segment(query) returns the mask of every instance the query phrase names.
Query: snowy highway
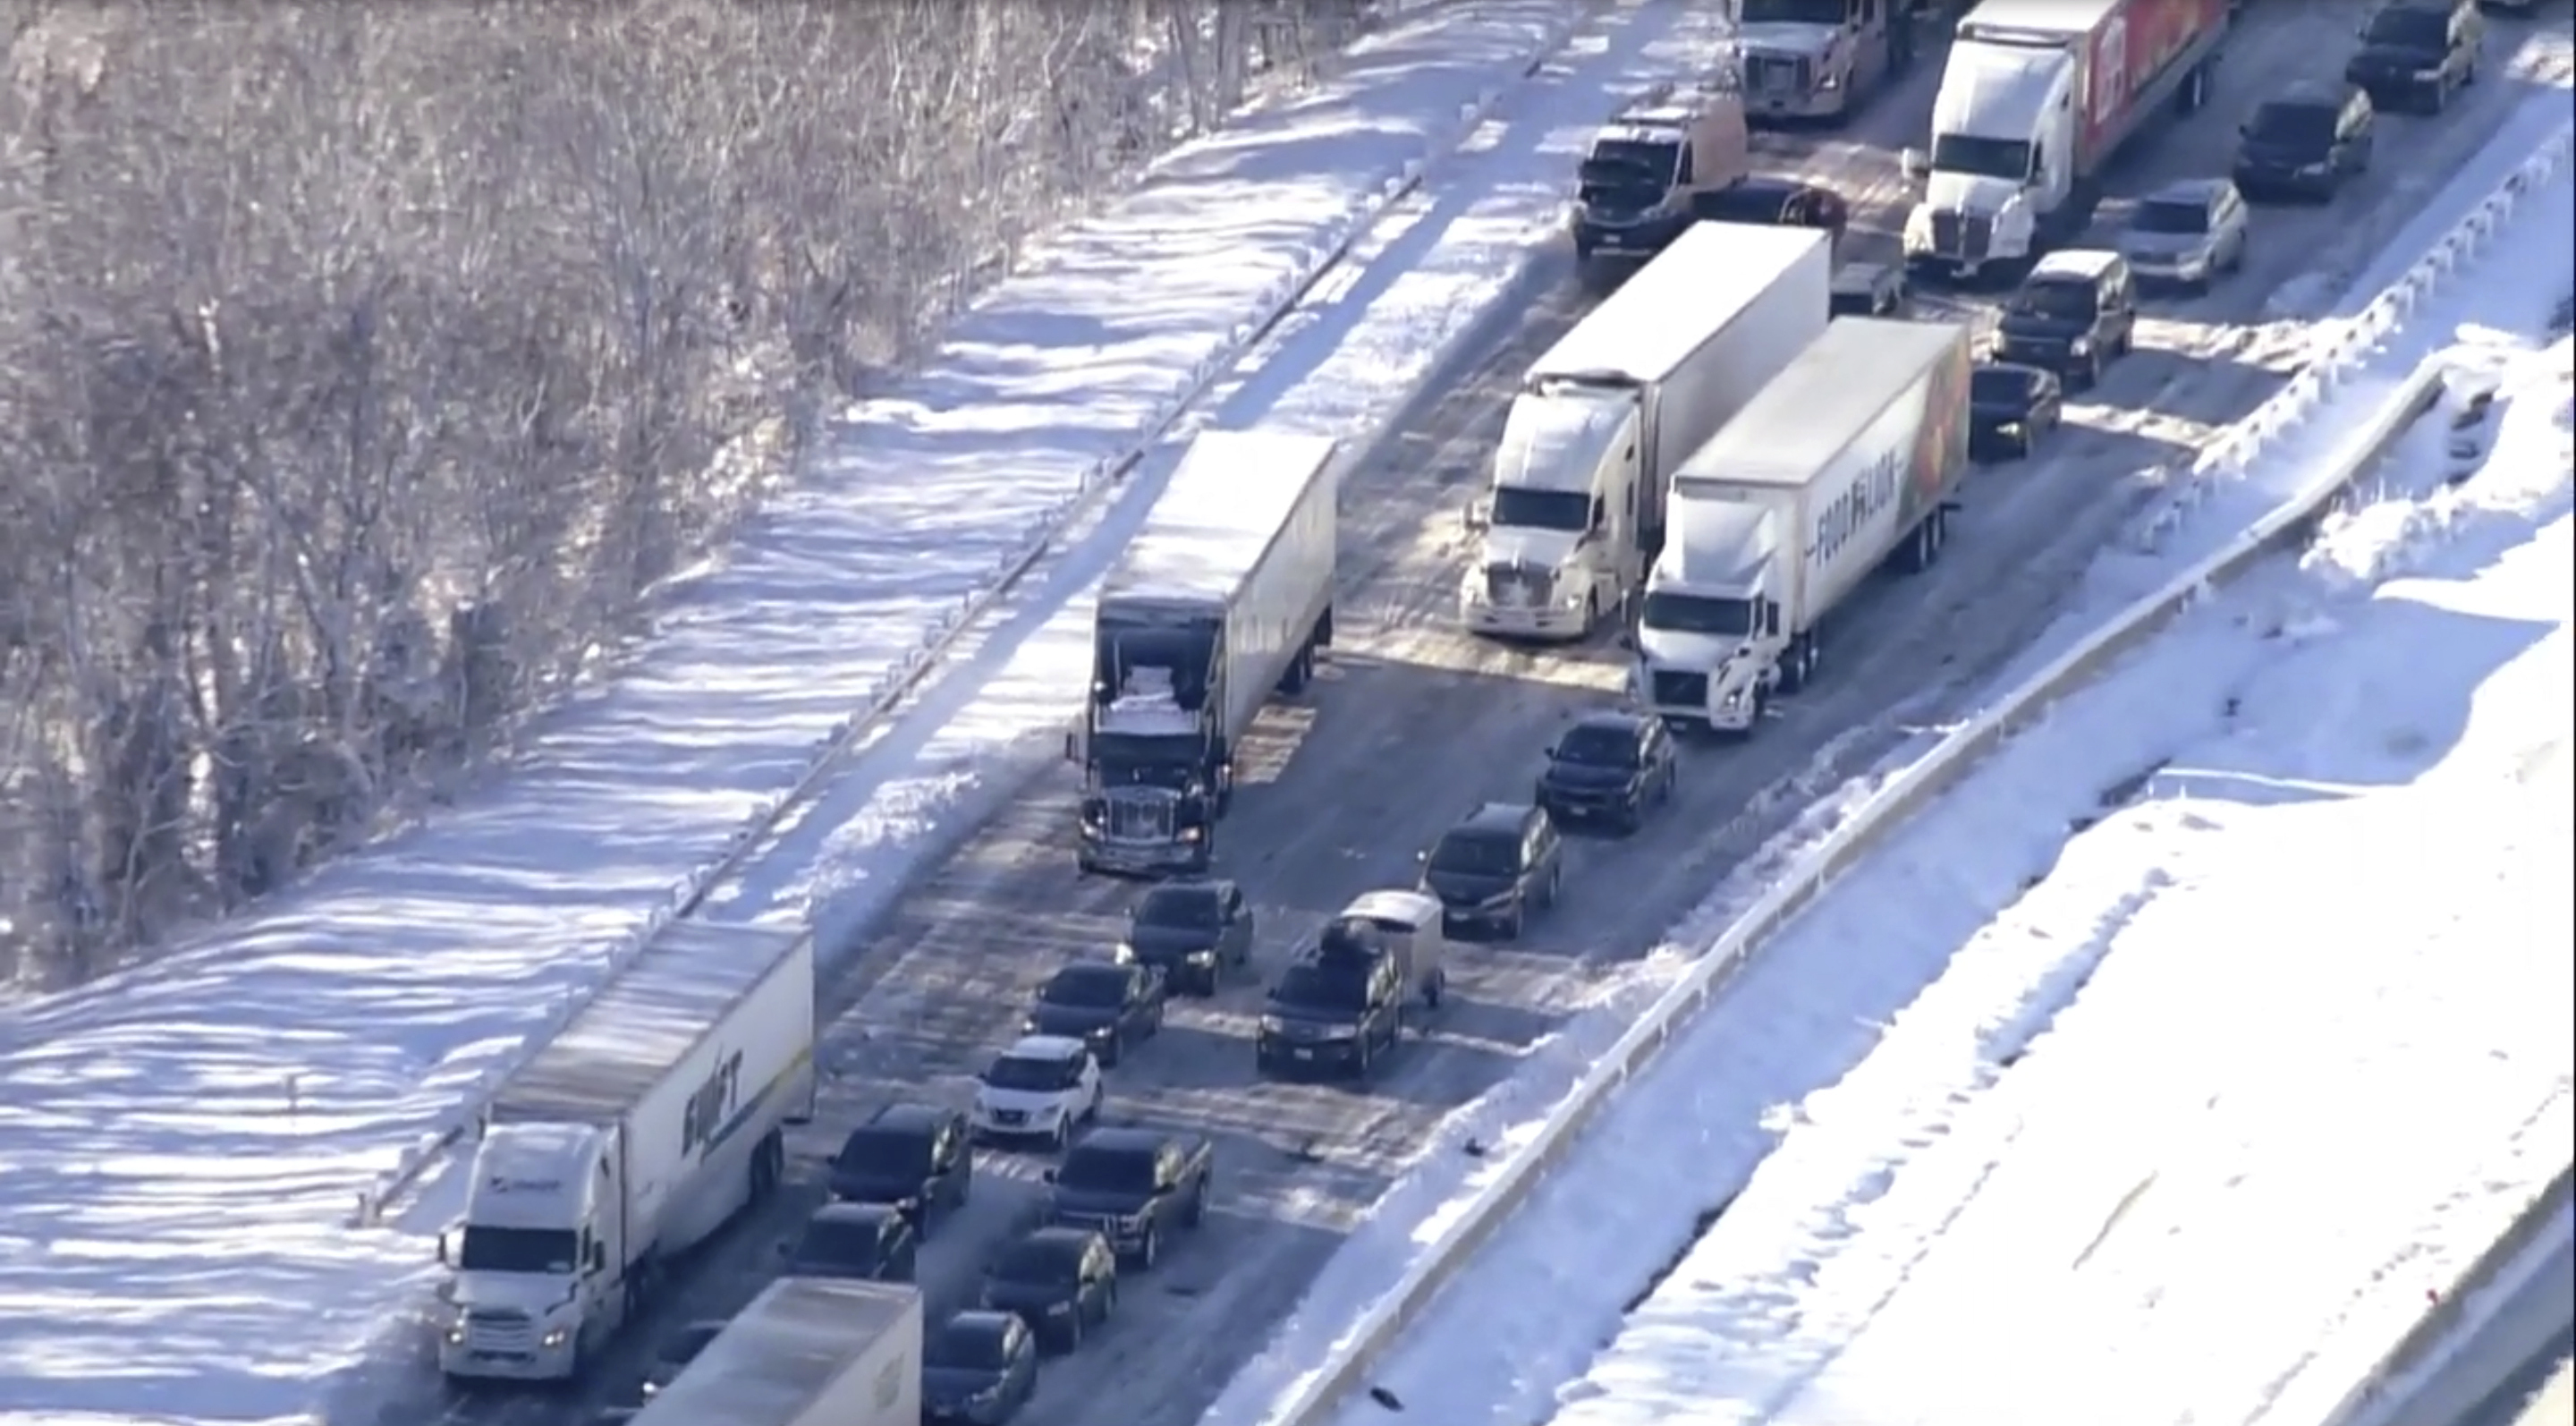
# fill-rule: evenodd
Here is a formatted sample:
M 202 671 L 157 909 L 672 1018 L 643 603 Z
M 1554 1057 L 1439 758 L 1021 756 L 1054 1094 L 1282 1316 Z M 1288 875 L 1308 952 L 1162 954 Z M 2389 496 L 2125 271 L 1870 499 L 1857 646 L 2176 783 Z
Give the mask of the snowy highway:
M 1617 1000 L 1670 921 L 1819 794 L 1867 767 L 1917 725 L 1936 724 L 2049 626 L 2097 550 L 2159 493 L 2142 475 L 2273 390 L 2341 280 L 2355 280 L 2514 115 L 2528 91 L 2502 63 L 2444 119 L 2391 120 L 2373 176 L 2332 210 L 2265 210 L 2250 272 L 2206 299 L 2155 307 L 2137 357 L 2117 368 L 2051 455 L 1977 476 L 1947 565 L 1922 582 L 1891 586 L 1856 613 L 1825 681 L 1742 748 L 1694 750 L 1675 812 L 1633 840 L 1577 846 L 1562 907 L 1516 946 L 1473 949 L 1459 959 L 1455 1008 L 1373 1091 L 1260 1083 L 1250 1074 L 1250 988 L 1176 1008 L 1168 1030 L 1112 1076 L 1112 1115 L 1216 1134 L 1223 1194 L 1212 1227 L 1123 1295 L 1120 1320 L 1079 1355 L 1053 1367 L 1036 1411 L 1053 1426 L 1171 1426 L 1192 1420 L 1289 1310 L 1320 1265 L 1460 1108 L 1503 1083 L 1570 1014 Z M 1583 289 L 1562 269 L 1521 325 L 1356 480 L 1347 497 L 1340 648 L 1313 694 L 1267 715 L 1240 810 L 1225 829 L 1225 866 L 1260 902 L 1266 962 L 1353 892 L 1411 879 L 1413 853 L 1469 804 L 1522 789 L 1537 751 L 1570 713 L 1614 697 L 1621 671 L 1608 647 L 1537 656 L 1470 642 L 1448 626 L 1463 548 L 1456 514 L 1478 483 L 1515 373 L 1583 309 Z M 1074 684 L 1012 685 L 1036 706 L 957 779 L 1013 780 L 976 795 L 1009 801 L 994 822 L 900 895 L 832 991 L 827 1112 L 797 1146 L 804 1178 L 865 1107 L 904 1097 L 950 1098 L 1012 1027 L 1031 986 L 1062 957 L 1113 941 L 1132 890 L 1072 873 L 1070 779 L 1044 765 L 1046 731 Z M 2121 189 L 2222 168 L 2236 117 L 2257 98 L 2309 74 L 2347 31 L 2340 5 L 2257 6 L 2231 52 L 2216 106 L 2152 146 Z M 1773 144 L 1773 165 L 1828 177 L 1856 199 L 1865 255 L 1886 256 L 1899 200 L 1893 151 L 1925 130 L 1935 69 L 1929 66 L 1840 140 Z M 992 1155 L 976 1208 L 933 1238 L 923 1276 L 934 1301 L 957 1301 L 996 1242 L 1034 1202 L 1033 1162 Z M 811 1197 L 794 1195 L 726 1240 L 658 1326 L 724 1313 L 755 1291 Z M 413 1403 L 380 1419 L 532 1423 L 564 1420 L 561 1402 L 471 1402 L 439 1408 L 426 1381 Z M 2566 45 L 2552 38 L 2529 44 L 2516 63 L 2564 74 Z M 637 1352 L 604 1373 L 604 1398 L 630 1389 Z M 1038 669 L 1052 664 L 1035 638 L 1019 652 Z

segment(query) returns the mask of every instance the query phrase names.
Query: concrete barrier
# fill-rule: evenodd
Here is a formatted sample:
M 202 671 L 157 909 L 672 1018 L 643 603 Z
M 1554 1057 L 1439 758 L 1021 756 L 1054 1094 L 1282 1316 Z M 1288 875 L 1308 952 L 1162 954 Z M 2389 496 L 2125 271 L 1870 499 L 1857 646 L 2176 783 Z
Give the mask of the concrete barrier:
M 638 925 L 607 949 L 608 966 L 585 993 L 568 997 L 516 1053 L 477 1078 L 452 1113 L 401 1151 L 396 1162 L 359 1192 L 351 1226 L 369 1226 L 478 1122 L 503 1084 L 672 922 L 689 914 L 739 870 L 784 818 L 813 796 L 847 753 L 926 679 L 953 645 L 1000 599 L 1011 593 L 1082 517 L 1126 476 L 1237 363 L 1332 274 L 1358 240 L 1443 163 L 1457 156 L 1501 100 L 1537 74 L 1594 10 L 1571 2 L 1508 82 L 1497 83 L 1460 108 L 1457 124 L 1421 155 L 1381 183 L 1373 197 L 1313 248 L 1305 262 L 1274 285 L 1258 308 L 1237 324 L 1222 347 L 1194 367 L 1175 387 L 1131 445 L 1086 469 L 1077 488 L 1031 525 L 1021 542 L 995 563 L 991 577 L 944 609 L 896 664 L 884 670 L 850 713 L 815 742 L 799 774 L 736 827 L 704 862 L 671 884 Z
M 1221 1398 L 1205 1420 L 1225 1426 L 1323 1426 L 1448 1281 L 1571 1149 L 1603 1105 L 1727 984 L 1733 971 L 1879 843 L 2006 741 L 2249 566 L 2301 542 L 2350 485 L 2373 467 L 2441 394 L 2441 366 L 2428 360 L 2399 377 L 2386 398 L 2313 455 L 2320 476 L 2223 548 L 2125 609 L 2052 664 L 2008 692 L 1902 772 L 1774 882 L 1771 888 L 1706 948 L 1691 970 L 1604 1053 L 1471 1203 L 1447 1215 L 1447 1226 L 1410 1258 L 1394 1281 L 1367 1289 L 1369 1305 L 1341 1335 L 1329 1357 L 1266 1405 Z M 2563 127 L 2350 324 L 2324 336 L 2309 363 L 2276 396 L 2210 444 L 2239 470 L 2302 426 L 2371 369 L 2371 360 L 2393 330 L 2484 250 L 2526 195 L 2558 178 L 2576 141 L 2576 124 Z M 1337 1258 L 1310 1294 L 1336 1300 L 1359 1285 L 1334 1279 L 1372 1271 Z

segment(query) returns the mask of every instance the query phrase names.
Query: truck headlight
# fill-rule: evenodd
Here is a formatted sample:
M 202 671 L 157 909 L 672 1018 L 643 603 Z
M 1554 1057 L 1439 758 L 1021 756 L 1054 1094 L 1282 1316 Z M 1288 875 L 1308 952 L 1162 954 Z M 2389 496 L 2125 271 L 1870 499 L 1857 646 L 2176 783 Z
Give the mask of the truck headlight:
M 1216 958 L 1215 953 L 1211 948 L 1189 951 L 1185 957 L 1185 963 L 1194 967 L 1203 967 L 1213 965 Z
M 1196 826 L 1181 828 L 1177 835 L 1177 841 L 1193 844 L 1199 842 L 1203 837 L 1204 829 Z
M 2083 357 L 2089 355 L 2092 349 L 2091 339 L 2087 336 L 2078 336 L 2070 341 L 2068 349 L 2071 355 L 2078 357 Z
M 1260 1030 L 1265 1033 L 1277 1034 L 1285 1031 L 1285 1022 L 1279 1016 L 1263 1015 L 1258 1022 Z
M 445 1341 L 451 1345 L 460 1345 L 466 1340 L 467 1330 L 464 1322 L 460 1319 L 448 1325 L 444 1334 Z
M 541 1345 L 544 1349 L 551 1350 L 559 1348 L 568 1340 L 568 1330 L 561 1327 L 556 1327 L 545 1332 L 541 1339 Z

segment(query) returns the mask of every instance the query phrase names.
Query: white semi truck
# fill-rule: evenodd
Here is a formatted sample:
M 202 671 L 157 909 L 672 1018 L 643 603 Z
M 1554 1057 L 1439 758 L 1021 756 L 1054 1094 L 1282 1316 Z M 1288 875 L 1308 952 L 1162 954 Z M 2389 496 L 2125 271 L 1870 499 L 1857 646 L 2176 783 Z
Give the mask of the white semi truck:
M 1817 674 L 1825 622 L 1870 573 L 1892 558 L 1909 571 L 1928 567 L 1942 551 L 1954 492 L 1968 467 L 1971 334 L 1959 324 L 1842 317 L 1679 471 L 1673 484 L 1673 532 L 1649 578 L 1636 639 L 1635 690 L 1652 709 L 1672 724 L 1749 733 L 1773 693 L 1794 693 Z
M 1825 328 L 1831 300 L 1832 237 L 1815 229 L 1704 222 L 1695 225 L 1584 318 L 1529 369 L 1507 413 L 1488 492 L 1468 513 L 1470 528 L 1482 533 L 1478 557 L 1461 578 L 1460 621 L 1476 633 L 1516 638 L 1579 639 L 1629 603 L 1665 530 L 1667 486 L 1673 471 Z
M 653 1396 L 631 1426 L 922 1426 L 923 1307 L 918 1290 L 907 1284 L 791 1277 L 775 1281 L 729 1322 L 668 1387 Z
M 2228 0 L 1984 0 L 1958 22 L 1936 99 L 1929 148 L 1903 154 L 1905 172 L 1923 188 L 1904 225 L 1903 246 L 1910 267 L 1923 274 L 1972 280 L 1990 267 L 2013 272 L 2067 237 L 2088 217 L 2099 177 L 2115 156 L 2162 112 L 2194 112 L 2207 101 L 2233 8 Z
M 540 1381 L 575 1379 L 648 1297 L 667 1258 L 701 1241 L 780 1182 L 785 1165 L 782 1125 L 809 1117 L 812 1108 L 815 971 L 811 934 L 683 920 L 666 927 L 503 1086 L 478 1128 L 462 1221 L 443 1236 L 439 1368 L 450 1377 Z
M 1332 635 L 1337 503 L 1336 443 L 1328 437 L 1262 432 L 1204 432 L 1194 439 L 1141 529 L 1103 580 L 1094 615 L 1092 681 L 1065 753 L 1086 769 L 1076 856 L 1082 870 L 1136 874 L 1206 870 L 1213 854 L 1216 824 L 1231 805 L 1237 744 L 1274 690 L 1292 695 L 1304 689 Z

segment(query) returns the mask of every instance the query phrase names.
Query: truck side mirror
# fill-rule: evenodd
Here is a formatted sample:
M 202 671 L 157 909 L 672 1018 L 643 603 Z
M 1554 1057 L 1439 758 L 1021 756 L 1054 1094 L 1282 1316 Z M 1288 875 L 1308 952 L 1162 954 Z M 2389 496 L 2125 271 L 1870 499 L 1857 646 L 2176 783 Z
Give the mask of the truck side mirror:
M 604 1244 L 595 1240 L 590 1246 L 589 1257 L 589 1266 L 594 1272 L 604 1270 L 606 1263 L 606 1256 Z
M 1052 1184 L 1056 1181 L 1057 1171 L 1051 1167 L 1042 1171 L 1040 1177 L 1042 1182 Z
M 1777 637 L 1780 631 L 1780 606 L 1776 600 L 1764 600 L 1762 607 L 1763 624 L 1766 636 Z
M 1491 504 L 1489 500 L 1480 498 L 1472 501 L 1461 512 L 1462 527 L 1469 533 L 1479 533 L 1491 527 Z
M 1078 734 L 1069 730 L 1063 737 L 1063 758 L 1067 761 L 1079 761 L 1078 744 Z
M 443 1266 L 452 1266 L 450 1235 L 442 1231 L 438 1236 L 436 1242 L 436 1251 L 437 1261 Z
M 1620 649 L 1633 652 L 1636 647 L 1636 640 L 1632 631 L 1623 627 L 1615 635 L 1616 646 Z
M 1909 182 L 1920 183 L 1927 178 L 1931 168 L 1930 157 L 1925 150 L 1908 146 L 1900 152 L 1900 164 L 1902 175 Z

